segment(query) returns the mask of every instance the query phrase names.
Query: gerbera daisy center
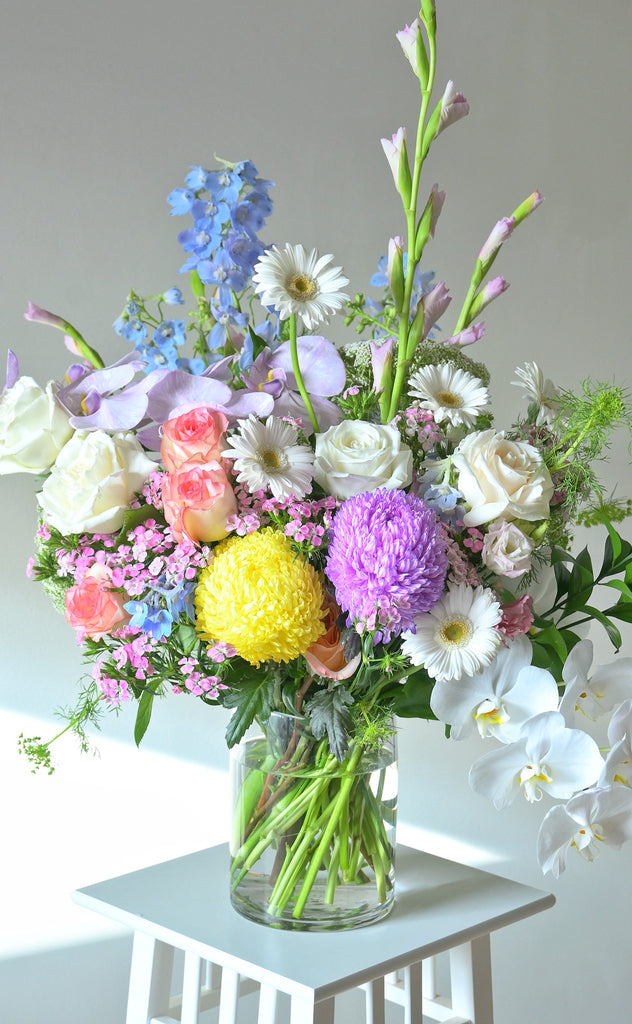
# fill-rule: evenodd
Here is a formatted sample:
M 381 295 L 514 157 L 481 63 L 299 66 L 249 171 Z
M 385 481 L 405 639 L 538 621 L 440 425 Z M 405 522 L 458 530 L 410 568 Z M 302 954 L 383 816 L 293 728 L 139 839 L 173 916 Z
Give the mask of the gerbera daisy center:
M 260 464 L 266 471 L 271 472 L 287 468 L 288 461 L 283 452 L 273 448 L 261 449 L 257 454 L 257 458 Z
M 445 390 L 439 392 L 436 396 L 437 401 L 443 406 L 449 408 L 461 408 L 464 404 L 461 396 L 450 391 Z
M 440 630 L 440 638 L 442 642 L 448 646 L 455 647 L 463 647 L 468 643 L 473 633 L 472 625 L 468 619 L 464 618 L 450 620 L 444 623 Z
M 296 274 L 289 278 L 286 284 L 287 290 L 291 297 L 296 300 L 303 301 L 308 301 L 316 295 L 318 291 L 317 285 L 314 279 L 302 274 Z

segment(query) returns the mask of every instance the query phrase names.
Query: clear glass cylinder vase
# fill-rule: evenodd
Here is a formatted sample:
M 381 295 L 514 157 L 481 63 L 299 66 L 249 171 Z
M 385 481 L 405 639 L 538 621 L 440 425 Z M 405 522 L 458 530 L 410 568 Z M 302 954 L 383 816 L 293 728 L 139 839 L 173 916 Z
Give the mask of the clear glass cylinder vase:
M 317 741 L 309 731 L 307 719 L 273 712 L 261 736 L 248 737 L 231 750 L 231 781 L 233 812 L 231 843 L 231 903 L 240 914 L 257 922 L 286 929 L 316 931 L 364 926 L 387 916 L 394 904 L 394 866 L 397 789 L 397 758 L 394 726 L 377 748 L 354 745 L 342 762 L 335 759 L 326 738 Z

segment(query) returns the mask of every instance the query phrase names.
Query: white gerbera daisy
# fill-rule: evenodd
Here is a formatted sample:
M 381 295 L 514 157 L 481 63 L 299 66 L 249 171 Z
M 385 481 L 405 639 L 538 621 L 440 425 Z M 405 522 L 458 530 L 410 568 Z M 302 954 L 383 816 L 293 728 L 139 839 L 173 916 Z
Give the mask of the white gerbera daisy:
M 331 254 L 320 256 L 315 248 L 308 254 L 302 245 L 287 243 L 284 248 L 273 246 L 262 255 L 255 266 L 253 276 L 255 288 L 264 306 L 273 307 L 283 320 L 296 313 L 309 331 L 322 322 L 328 322 L 330 316 L 345 304 L 348 297 L 341 289 L 350 282 L 342 272 L 342 268 L 328 266 L 334 258 Z
M 448 363 L 423 366 L 411 376 L 409 383 L 409 394 L 419 399 L 421 407 L 432 412 L 437 424 L 447 419 L 451 425 L 470 427 L 474 425 L 479 414 L 489 411 L 489 393 L 482 381 L 466 371 Z
M 494 592 L 481 586 L 475 589 L 465 584 L 449 584 L 447 592 L 431 610 L 415 618 L 416 633 L 408 631 L 403 633 L 402 651 L 414 665 L 423 665 L 430 676 L 438 680 L 458 679 L 465 675 L 472 676 L 491 663 L 502 645 L 502 635 L 496 627 L 501 619 L 501 609 Z
M 519 379 L 510 383 L 522 388 L 527 398 L 531 403 L 535 403 L 538 408 L 536 424 L 551 423 L 559 409 L 559 398 L 557 390 L 551 380 L 545 377 L 539 366 L 534 362 L 525 362 L 522 367 L 516 367 L 515 372 Z
M 228 438 L 231 448 L 221 452 L 225 458 L 233 459 L 238 482 L 245 483 L 251 492 L 268 488 L 276 499 L 281 500 L 291 497 L 302 498 L 310 491 L 313 474 L 313 451 L 308 447 L 296 444 L 296 432 L 294 428 L 277 417 L 269 416 L 264 424 L 251 414 L 248 420 L 239 420 L 239 432 Z

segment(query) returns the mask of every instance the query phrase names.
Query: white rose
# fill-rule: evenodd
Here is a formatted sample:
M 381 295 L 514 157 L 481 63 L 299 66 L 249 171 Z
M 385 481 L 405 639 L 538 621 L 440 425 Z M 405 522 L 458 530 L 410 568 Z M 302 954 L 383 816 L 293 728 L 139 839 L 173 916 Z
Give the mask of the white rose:
M 69 424 L 69 417 L 55 399 L 53 382 L 49 382 L 44 391 L 31 377 L 19 377 L 12 387 L 6 390 L 0 399 L 0 474 L 17 473 L 21 472 L 35 474 L 46 472 L 54 463 L 61 449 L 73 434 L 73 429 Z
M 510 578 L 517 578 L 529 570 L 531 566 L 531 555 L 536 543 L 513 523 L 501 519 L 491 524 L 485 537 L 481 554 L 482 561 L 489 569 L 498 574 Z
M 144 483 L 156 465 L 145 453 L 133 433 L 116 433 L 111 435 L 99 430 L 86 433 L 77 432 L 62 450 L 38 497 L 47 521 L 63 534 L 82 533 L 110 533 L 120 529 L 132 495 L 141 490 Z
M 453 457 L 453 464 L 459 473 L 458 488 L 471 509 L 464 516 L 464 525 L 475 527 L 501 516 L 508 520 L 516 518 L 534 521 L 550 518 L 549 508 L 554 489 L 550 475 L 538 451 L 526 441 L 509 441 L 503 434 L 490 429 L 468 435 L 459 445 Z
M 402 441 L 397 428 L 387 425 L 380 425 L 358 420 L 344 420 L 339 424 L 331 427 L 324 433 L 316 435 L 315 452 L 315 479 L 328 493 L 340 499 L 345 499 L 353 495 L 383 487 L 391 489 L 407 487 L 412 481 L 412 452 Z

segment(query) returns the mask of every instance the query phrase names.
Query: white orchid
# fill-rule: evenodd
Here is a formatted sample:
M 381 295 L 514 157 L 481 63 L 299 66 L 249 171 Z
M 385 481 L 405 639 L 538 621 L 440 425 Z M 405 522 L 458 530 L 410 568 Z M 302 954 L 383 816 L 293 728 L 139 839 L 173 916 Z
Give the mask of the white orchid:
M 519 739 L 483 756 L 472 765 L 469 775 L 470 783 L 475 791 L 491 799 L 498 810 L 510 804 L 521 791 L 529 802 L 539 801 L 544 792 L 557 799 L 567 799 L 596 782 L 604 765 L 604 761 L 594 740 L 581 730 L 566 728 L 562 715 L 554 710 L 533 717 L 524 725 Z
M 443 679 L 437 681 L 431 694 L 431 709 L 438 719 L 450 725 L 452 739 L 461 739 L 477 729 L 482 737 L 494 736 L 503 743 L 509 743 L 517 740 L 526 721 L 542 713 L 557 710 L 559 697 L 557 685 L 552 675 L 545 670 L 531 665 L 532 648 L 525 636 L 519 636 L 505 648 L 501 648 L 493 662 L 478 674 L 449 680 Z
M 613 786 L 619 784 L 632 789 L 632 699 L 628 699 L 622 703 L 612 716 L 608 730 L 608 739 L 611 746 L 599 782 L 599 786 Z
M 626 840 L 632 837 L 632 791 L 623 787 L 601 789 L 595 788 L 578 794 L 564 805 L 558 805 L 552 808 L 544 818 L 538 835 L 538 860 L 543 873 L 551 872 L 556 879 L 565 869 L 567 854 L 573 845 L 587 862 L 595 860 L 602 843 L 618 849 Z
M 579 642 L 572 650 L 565 663 L 562 674 L 566 687 L 559 709 L 569 724 L 572 719 L 574 711 L 579 711 L 593 721 L 610 711 L 627 698 L 632 697 L 632 658 L 621 658 L 607 665 L 598 665 L 590 676 L 590 671 L 593 659 L 593 643 L 587 639 Z

